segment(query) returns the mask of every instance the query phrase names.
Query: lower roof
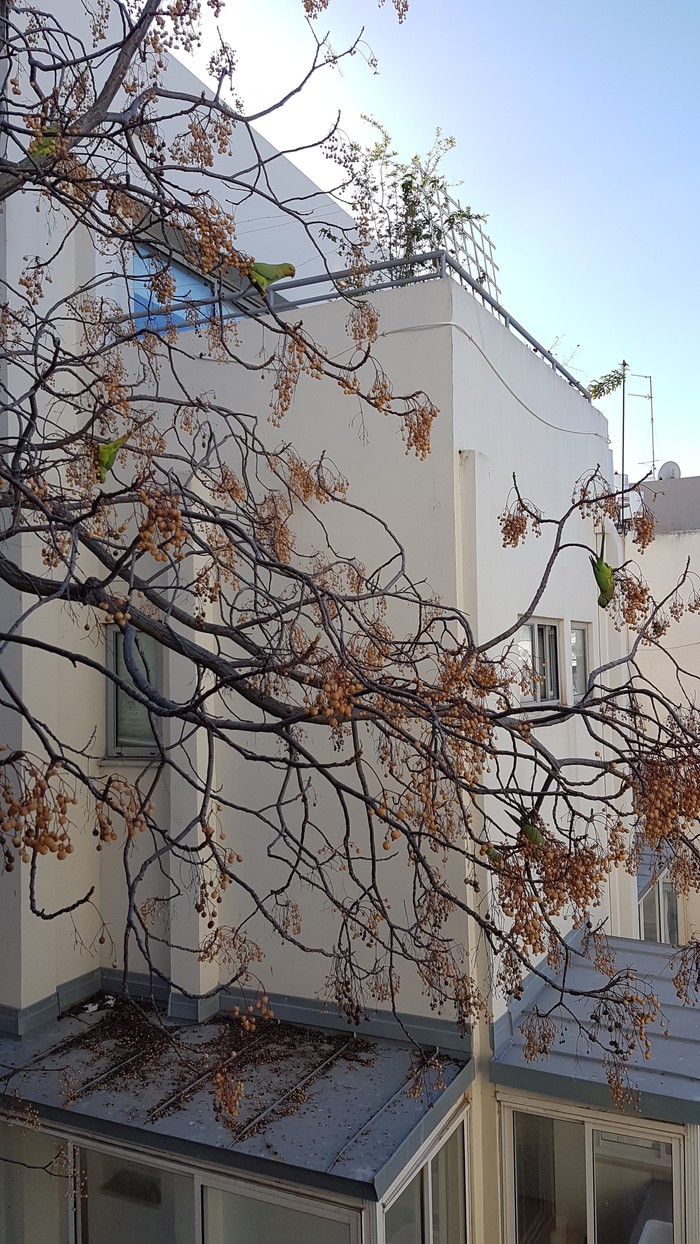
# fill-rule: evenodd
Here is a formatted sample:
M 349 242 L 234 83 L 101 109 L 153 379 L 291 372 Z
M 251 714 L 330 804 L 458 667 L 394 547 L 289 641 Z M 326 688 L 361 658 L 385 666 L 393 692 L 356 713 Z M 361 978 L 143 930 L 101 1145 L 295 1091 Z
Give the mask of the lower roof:
M 627 1107 L 630 1113 L 669 1122 L 700 1124 L 700 1017 L 694 1008 L 682 1003 L 672 979 L 679 969 L 678 950 L 666 945 L 612 937 L 607 940 L 618 970 L 630 967 L 653 991 L 660 1002 L 660 1011 L 669 1027 L 667 1036 L 658 1025 L 650 1028 L 651 1058 L 637 1051 L 628 1063 L 629 1086 L 633 1097 Z M 605 1108 L 614 1108 L 606 1075 L 603 1051 L 586 1040 L 578 1024 L 558 1008 L 551 1014 L 557 1032 L 550 1055 L 531 1062 L 525 1056 L 525 1036 L 520 1028 L 529 1011 L 548 1012 L 556 1002 L 555 989 L 531 976 L 523 998 L 495 1028 L 495 1050 L 490 1069 L 490 1080 L 500 1085 Z M 605 979 L 590 959 L 574 953 L 567 968 L 567 987 L 582 995 L 570 1002 L 583 1022 L 590 1016 L 592 1004 L 585 996 L 586 991 L 599 988 Z
M 104 998 L 90 1002 L 34 1037 L 0 1039 L 1 1088 L 7 1108 L 16 1114 L 18 1101 L 32 1104 L 45 1120 L 59 1125 L 74 1137 L 99 1136 L 230 1171 L 254 1173 L 370 1199 L 380 1199 L 411 1158 L 461 1098 L 473 1076 L 473 1063 L 446 1056 L 437 1060 L 408 1043 L 312 1029 L 258 1019 L 255 1033 L 244 1032 L 241 1021 L 220 1015 L 204 1023 L 180 1025 L 119 998 Z

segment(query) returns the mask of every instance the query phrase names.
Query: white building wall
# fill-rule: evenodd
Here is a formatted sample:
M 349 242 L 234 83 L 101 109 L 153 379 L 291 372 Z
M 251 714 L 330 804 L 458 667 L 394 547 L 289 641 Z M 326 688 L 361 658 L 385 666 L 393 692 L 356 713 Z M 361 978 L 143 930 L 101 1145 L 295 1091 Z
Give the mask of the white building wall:
M 301 379 L 295 403 L 279 431 L 264 426 L 273 378 L 212 361 L 196 333 L 181 334 L 177 345 L 191 356 L 186 372 L 189 386 L 229 405 L 235 385 L 235 408 L 258 417 L 267 444 L 292 442 L 301 456 L 314 461 L 324 452 L 349 480 L 351 501 L 378 515 L 397 533 L 407 553 L 409 574 L 427 593 L 462 606 L 479 641 L 514 624 L 528 605 L 546 558 L 547 536 L 516 551 L 502 549 L 498 517 L 508 497 L 514 470 L 525 494 L 546 513 L 558 515 L 569 502 L 576 480 L 598 463 L 612 474 L 603 417 L 455 282 L 442 280 L 380 292 L 373 298 L 382 315 L 376 353 L 398 393 L 425 390 L 441 410 L 433 431 L 433 452 L 424 464 L 403 451 L 396 419 L 379 417 L 328 383 Z M 93 754 L 97 772 L 104 772 L 104 693 L 89 672 L 54 666 L 49 656 L 35 659 L 21 671 L 30 704 L 39 703 L 56 730 Z M 564 699 L 572 697 L 566 647 L 571 620 L 590 626 L 592 663 L 607 659 L 619 642 L 597 607 L 586 551 L 578 548 L 554 571 L 538 614 L 559 624 Z M 45 996 L 52 979 L 67 980 L 97 965 L 108 967 L 121 961 L 120 949 L 93 940 L 100 919 L 88 908 L 79 915 L 80 938 L 71 936 L 73 917 L 26 934 L 26 947 L 39 948 L 46 971 L 37 975 L 31 998 Z M 294 261 L 301 276 L 321 268 L 312 244 L 264 196 L 245 200 L 236 211 L 239 244 L 260 259 Z M 60 894 L 95 883 L 95 903 L 119 941 L 124 885 L 116 844 L 95 857 L 91 823 L 79 824 L 69 881 L 59 880 Z M 266 972 L 275 991 L 306 995 L 322 990 L 328 964 L 283 946 L 258 917 L 250 928 L 266 949 Z M 7 253 L 9 283 L 17 283 L 26 254 L 47 254 L 62 226 L 57 218 L 49 234 L 45 210 L 28 214 L 25 196 L 17 195 L 7 205 L 7 228 L 13 244 Z M 372 522 L 338 506 L 323 509 L 334 542 L 369 565 L 380 564 L 395 549 Z M 346 306 L 337 301 L 303 309 L 305 327 L 331 357 L 350 358 L 353 349 L 345 330 Z M 94 275 L 95 256 L 77 231 L 62 249 L 45 296 L 46 305 Z M 294 207 L 317 188 L 288 162 L 261 145 L 277 195 Z M 256 825 L 234 817 L 228 831 L 260 891 L 270 885 L 270 863 L 265 855 L 255 862 Z M 269 773 L 259 767 L 226 764 L 242 804 L 269 799 Z M 323 905 L 300 893 L 307 937 L 325 949 L 333 937 Z M 255 360 L 270 346 L 269 334 L 259 323 L 240 323 L 241 354 Z M 586 739 L 573 719 L 559 729 L 561 748 L 569 755 L 586 748 Z M 387 892 L 401 903 L 406 871 L 399 858 L 387 864 Z M 202 85 L 179 64 L 170 63 L 169 85 L 199 94 Z M 415 979 L 403 982 L 400 1010 L 426 1009 Z M 162 816 L 181 816 L 180 793 L 162 791 Z M 236 133 L 236 165 L 246 167 L 251 145 L 242 130 Z M 337 217 L 337 206 L 321 195 L 312 209 L 313 216 Z M 241 911 L 230 897 L 222 907 L 222 921 L 239 922 Z M 311 521 L 299 520 L 299 545 L 317 538 Z M 623 932 L 620 899 L 613 895 L 613 932 Z M 579 523 L 576 539 L 592 544 L 591 523 Z M 196 939 L 197 919 L 185 920 L 189 936 Z M 159 949 L 158 962 L 168 971 L 168 949 Z M 52 624 L 63 630 L 74 624 L 65 617 Z M 99 628 L 83 642 L 100 645 Z M 131 968 L 142 967 L 137 954 Z
M 691 573 L 678 595 L 687 603 L 697 593 L 700 586 L 700 477 L 664 482 L 666 514 L 662 511 L 662 525 L 669 526 L 676 521 L 685 529 L 657 531 L 654 539 L 642 555 L 632 541 L 628 540 L 627 557 L 635 561 L 651 589 L 653 598 L 659 602 L 672 595 L 684 576 L 689 563 Z M 700 614 L 686 609 L 680 619 L 672 622 L 669 630 L 658 645 L 645 645 L 639 651 L 639 663 L 650 684 L 686 711 L 697 708 L 700 701 Z M 679 898 L 680 938 L 688 941 L 700 934 L 700 894 L 692 891 Z M 682 501 L 674 516 L 673 507 L 677 493 Z M 660 490 L 658 482 L 653 488 Z
M 498 516 L 508 496 L 514 470 L 524 491 L 546 514 L 559 515 L 570 502 L 576 479 L 599 463 L 611 475 L 604 420 L 599 413 L 451 280 L 382 292 L 373 297 L 382 317 L 376 353 L 388 375 L 400 379 L 400 392 L 424 388 L 442 410 L 434 428 L 433 452 L 424 464 L 402 453 L 392 421 L 367 412 L 362 428 L 356 404 L 325 386 L 304 378 L 279 435 L 312 461 L 325 452 L 350 480 L 349 499 L 379 514 L 400 536 L 408 554 L 409 573 L 445 599 L 462 605 L 480 641 L 514 624 L 530 602 L 547 556 L 547 534 L 515 551 L 502 549 Z M 573 701 L 566 648 L 571 621 L 589 625 L 592 664 L 622 650 L 622 643 L 599 608 L 585 548 L 572 549 L 552 577 L 538 615 L 559 623 L 565 700 Z M 273 940 L 265 958 L 273 988 L 294 994 L 322 991 L 327 966 Z M 374 533 L 351 512 L 323 513 L 338 547 L 373 565 L 381 559 Z M 305 328 L 334 356 L 343 350 L 345 306 L 329 303 L 304 310 Z M 300 895 L 306 933 L 316 945 L 328 946 L 333 924 L 306 892 Z M 614 877 L 612 906 L 598 914 L 611 917 L 614 932 L 632 932 L 628 879 Z M 245 374 L 237 378 L 237 409 L 254 414 L 264 407 L 265 382 Z M 594 749 L 573 717 L 558 730 L 558 746 L 567 756 Z M 399 1007 L 409 1010 L 426 1008 L 415 985 L 404 982 Z M 240 776 L 242 803 L 266 783 L 254 769 Z M 592 524 L 576 518 L 571 539 L 592 546 Z M 205 362 L 192 361 L 200 384 L 216 388 Z M 258 326 L 241 327 L 242 344 L 253 354 Z M 255 871 L 254 853 L 246 851 L 246 866 Z
M 93 887 L 92 903 L 53 921 L 42 921 L 29 912 L 25 868 L 19 867 L 2 881 L 8 901 L 0 906 L 0 932 L 18 952 L 8 954 L 0 990 L 0 1005 L 25 1008 L 52 994 L 55 986 L 96 968 L 121 966 L 125 882 L 119 843 L 97 853 L 92 821 L 82 801 L 74 812 L 73 855 L 61 865 L 56 859 L 44 860 L 39 872 L 38 899 L 47 912 L 71 903 Z M 214 170 L 230 176 L 232 167 L 241 171 L 235 206 L 238 243 L 243 251 L 267 262 L 295 261 L 300 277 L 324 270 L 323 254 L 331 253 L 330 267 L 336 267 L 333 244 L 320 236 L 320 224 L 349 225 L 351 219 L 288 160 L 248 127 L 238 126 L 233 139 L 234 156 L 216 156 Z M 8 199 L 0 216 L 0 274 L 11 295 L 22 292 L 20 281 L 30 260 L 52 260 L 36 313 L 46 317 L 45 332 L 58 333 L 67 349 L 80 352 L 78 325 L 62 304 L 75 290 L 90 286 L 94 296 L 125 297 L 118 282 L 106 282 L 103 277 L 119 265 L 94 251 L 89 234 L 74 225 L 71 217 L 29 189 Z M 3 654 L 4 668 L 37 716 L 65 742 L 81 751 L 88 770 L 99 776 L 112 771 L 134 781 L 140 769 L 139 763 L 105 761 L 105 682 L 80 666 L 74 668 L 32 648 Z M 22 628 L 26 636 L 59 643 L 73 633 L 70 642 L 100 662 L 104 659 L 105 632 L 99 624 L 84 635 L 82 622 L 65 610 L 44 608 Z M 0 719 L 3 740 L 13 749 L 42 754 L 32 729 L 5 710 Z M 200 97 L 203 83 L 171 56 L 167 71 L 168 87 Z M 87 34 L 83 0 L 65 0 L 61 7 L 62 26 Z M 7 629 L 30 602 L 5 589 L 0 600 L 0 622 Z M 21 394 L 32 384 L 30 357 L 25 374 L 18 369 L 2 376 L 10 392 Z M 182 810 L 182 792 L 161 790 L 156 801 L 164 823 L 172 816 L 170 805 Z M 163 879 L 153 870 L 140 898 L 162 897 Z M 153 957 L 166 976 L 171 971 L 169 948 L 153 944 Z M 186 121 L 175 119 L 162 128 L 168 140 L 185 129 Z M 201 189 L 201 172 L 181 177 L 183 188 Z M 22 558 L 28 570 L 42 573 L 41 560 L 26 551 Z M 265 173 L 253 192 L 250 188 L 258 158 L 264 161 Z M 137 972 L 146 967 L 138 951 L 132 948 L 130 969 Z M 206 971 L 201 980 L 186 979 L 185 987 L 210 987 Z M 307 228 L 301 230 L 285 209 L 302 214 Z M 199 930 L 196 918 L 187 925 L 192 942 Z M 54 411 L 66 430 L 66 408 Z M 182 934 L 180 904 L 176 904 L 178 929 Z M 116 19 L 112 32 L 118 40 L 121 36 Z M 146 847 L 138 845 L 134 866 Z M 100 939 L 102 919 L 109 929 Z M 17 158 L 18 148 L 11 148 L 7 156 Z M 98 83 L 105 66 L 96 68 Z

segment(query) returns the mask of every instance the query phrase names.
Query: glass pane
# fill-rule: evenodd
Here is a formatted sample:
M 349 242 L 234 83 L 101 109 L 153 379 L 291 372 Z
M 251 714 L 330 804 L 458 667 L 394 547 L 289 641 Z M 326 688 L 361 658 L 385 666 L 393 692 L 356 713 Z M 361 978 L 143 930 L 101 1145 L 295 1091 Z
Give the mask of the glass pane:
M 542 690 L 542 697 L 548 700 L 558 699 L 559 693 L 558 659 L 557 646 L 557 630 L 555 626 L 548 625 L 541 628 L 545 639 L 544 651 L 543 674 L 544 678 Z
M 132 299 L 134 315 L 143 317 L 146 312 L 148 317 L 136 319 L 136 327 L 156 332 L 172 327 L 191 327 L 218 314 L 219 304 L 211 301 L 215 294 L 214 286 L 193 271 L 175 261 L 169 261 L 163 256 L 139 250 L 134 253 L 133 264 Z M 167 272 L 173 283 L 172 303 L 202 302 L 209 304 L 193 308 L 188 312 L 187 307 L 166 313 L 150 287 L 149 280 L 153 275 Z M 232 310 L 231 303 L 223 302 L 223 311 Z
M 528 623 L 523 625 L 517 633 L 516 637 L 515 658 L 519 666 L 527 673 L 536 673 L 534 662 L 533 645 L 533 625 Z M 535 683 L 534 688 L 529 687 L 524 698 L 531 699 L 538 695 L 538 687 Z
M 303 1211 L 241 1195 L 205 1187 L 203 1191 L 204 1213 L 204 1244 L 255 1244 L 273 1240 L 280 1244 L 350 1244 L 350 1224 L 325 1217 L 319 1212 Z
M 2 1123 L 0 1127 L 0 1244 L 67 1244 L 70 1203 L 66 1145 L 39 1132 L 29 1131 Z
M 465 1244 L 466 1236 L 465 1162 L 464 1151 L 464 1132 L 461 1124 L 431 1161 L 431 1179 L 433 1244 Z
M 578 698 L 583 695 L 586 689 L 587 675 L 586 628 L 578 626 L 573 626 L 571 632 L 571 652 L 573 695 Z
M 97 1152 L 82 1152 L 81 1244 L 121 1244 L 144 1241 L 150 1244 L 192 1244 L 194 1237 L 194 1186 L 192 1177 L 156 1169 Z
M 516 1244 L 551 1244 L 552 1240 L 565 1240 L 569 1244 L 584 1244 L 587 1237 L 585 1154 L 585 1129 L 583 1124 L 517 1112 L 514 1116 L 515 1138 L 515 1168 Z
M 419 1173 L 385 1213 L 385 1244 L 423 1244 L 424 1239 L 423 1224 L 423 1199 L 422 1172 Z
M 597 1244 L 620 1244 L 621 1240 L 634 1244 L 673 1244 L 673 1177 L 671 1144 L 659 1141 L 639 1140 L 633 1137 L 605 1132 L 594 1132 L 594 1174 Z
M 655 883 L 647 892 L 640 904 L 640 928 L 642 940 L 653 942 L 661 942 L 661 935 L 659 913 L 658 888 Z
M 116 720 L 115 741 L 118 750 L 154 750 L 153 732 L 146 707 L 131 698 L 121 690 L 116 689 Z M 137 659 L 145 677 L 152 685 L 156 685 L 156 642 L 151 636 L 139 635 L 136 644 Z M 116 673 L 124 681 L 133 685 L 133 681 L 126 667 L 123 650 L 123 634 L 117 631 L 114 636 L 116 659 Z
M 664 940 L 674 945 L 679 945 L 678 918 L 678 898 L 669 880 L 665 879 L 660 882 Z
M 537 649 L 536 658 L 536 672 L 539 680 L 537 691 L 537 698 L 541 700 L 550 698 L 547 692 L 547 653 L 545 639 L 546 627 L 539 625 L 536 628 Z

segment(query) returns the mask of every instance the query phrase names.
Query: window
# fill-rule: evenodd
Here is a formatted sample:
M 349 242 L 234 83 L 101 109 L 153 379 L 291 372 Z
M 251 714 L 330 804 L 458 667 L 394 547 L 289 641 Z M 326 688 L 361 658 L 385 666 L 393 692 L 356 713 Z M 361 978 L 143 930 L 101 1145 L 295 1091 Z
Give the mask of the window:
M 583 1125 L 573 1122 L 520 1112 L 514 1114 L 515 1152 L 515 1196 L 517 1244 L 548 1244 L 553 1232 L 561 1228 L 563 1238 L 584 1241 L 586 1232 L 585 1137 Z
M 300 1196 L 273 1188 L 240 1184 L 211 1178 L 204 1187 L 201 1177 L 145 1154 L 143 1161 L 133 1161 L 108 1148 L 80 1148 L 57 1137 L 0 1121 L 0 1244 L 174 1244 L 256 1244 L 272 1240 L 285 1244 L 361 1244 L 361 1206 L 341 1206 L 315 1197 L 311 1189 Z
M 679 1140 L 604 1130 L 587 1121 L 540 1115 L 517 1110 L 512 1112 L 514 1157 L 513 1166 L 514 1182 L 510 1239 L 516 1244 L 549 1244 L 553 1240 L 576 1244 L 595 1240 L 597 1244 L 650 1244 L 651 1240 L 674 1244 L 674 1183 L 680 1176 Z
M 351 1244 L 356 1237 L 352 1227 L 358 1215 L 352 1211 L 343 1211 L 319 1202 L 313 1202 L 291 1197 L 274 1199 L 241 1194 L 207 1186 L 203 1188 L 204 1244 L 241 1244 L 276 1240 L 283 1244 Z
M 466 1244 L 467 1237 L 466 1216 L 466 1193 L 464 1125 L 460 1124 L 438 1151 L 421 1169 L 385 1211 L 385 1244 Z
M 68 1146 L 60 1140 L 26 1128 L 0 1123 L 0 1244 L 68 1244 L 69 1166 Z
M 157 333 L 173 327 L 192 328 L 216 316 L 218 312 L 218 302 L 214 301 L 220 291 L 220 285 L 214 278 L 208 280 L 182 264 L 156 251 L 139 248 L 134 253 L 132 291 L 133 312 L 137 328 Z M 172 283 L 172 310 L 165 310 L 156 293 L 151 287 L 152 278 L 161 274 L 165 278 L 169 277 Z M 232 313 L 234 308 L 231 303 L 228 308 Z
M 672 1244 L 674 1212 L 673 1199 L 673 1156 L 671 1143 L 635 1140 L 634 1136 L 594 1131 L 594 1185 L 597 1244 L 619 1244 L 620 1239 L 668 1241 Z
M 644 878 L 641 869 L 638 878 L 638 888 L 639 936 L 643 941 L 679 945 L 678 897 L 665 873 L 655 881 L 649 881 L 643 889 Z
M 531 670 L 534 677 L 533 687 L 525 699 L 541 702 L 558 700 L 560 695 L 559 684 L 558 639 L 556 624 L 531 621 L 522 625 L 516 636 L 517 658 L 524 669 Z
M 571 655 L 572 683 L 574 699 L 578 699 L 585 693 L 588 677 L 587 644 L 587 627 L 583 625 L 573 624 L 571 630 Z
M 191 1244 L 194 1239 L 194 1182 L 192 1176 L 131 1162 L 99 1151 L 81 1151 L 79 1212 L 81 1244 L 121 1244 L 125 1241 L 146 1241 L 150 1244 Z
M 107 753 L 112 756 L 125 755 L 148 755 L 157 751 L 157 743 L 154 731 L 157 727 L 156 720 L 150 715 L 146 706 L 109 680 L 107 686 Z M 156 689 L 160 683 L 160 654 L 156 641 L 148 635 L 140 634 L 135 639 L 136 659 L 144 678 Z M 124 636 L 121 630 L 111 627 L 107 634 L 107 667 L 125 683 L 134 686 L 134 682 L 127 668 L 124 655 Z

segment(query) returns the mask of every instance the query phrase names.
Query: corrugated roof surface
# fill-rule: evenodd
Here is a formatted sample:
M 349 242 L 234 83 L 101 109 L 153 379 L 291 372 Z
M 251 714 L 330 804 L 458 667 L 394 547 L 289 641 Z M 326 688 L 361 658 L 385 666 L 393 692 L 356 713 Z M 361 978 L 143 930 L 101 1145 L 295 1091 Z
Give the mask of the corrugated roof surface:
M 119 1000 L 94 1010 L 83 1007 L 40 1034 L 18 1040 L 0 1039 L 1 1086 L 7 1100 L 33 1102 L 46 1117 L 62 1122 L 72 1131 L 102 1131 L 139 1146 L 181 1153 L 204 1165 L 211 1162 L 310 1184 L 340 1188 L 360 1196 L 381 1196 L 403 1165 L 463 1093 L 471 1077 L 471 1065 L 446 1057 L 436 1067 L 409 1044 L 257 1020 L 257 1032 L 245 1034 L 239 1022 L 220 1017 L 192 1026 L 148 1022 L 141 1011 Z M 223 1070 L 227 1091 L 235 1097 L 239 1080 L 242 1086 L 237 1118 L 215 1106 L 215 1074 Z
M 658 1027 L 649 1030 L 653 1053 L 649 1060 L 636 1053 L 628 1064 L 631 1087 L 639 1092 L 639 1100 L 630 1106 L 631 1112 L 666 1121 L 700 1123 L 700 1012 L 681 1003 L 673 984 L 672 947 L 629 939 L 609 938 L 618 969 L 630 967 L 653 988 L 668 1024 L 669 1035 L 665 1037 Z M 496 1051 L 491 1064 L 491 1081 L 560 1098 L 611 1108 L 612 1103 L 600 1049 L 589 1045 L 572 1019 L 558 1015 L 556 1040 L 549 1056 L 529 1063 L 524 1056 L 525 1039 L 519 1027 L 529 1009 L 547 1010 L 557 999 L 551 986 L 536 984 L 531 978 L 523 1004 L 511 1009 L 510 1032 L 500 1029 Z M 567 972 L 569 988 L 584 991 L 601 986 L 604 980 L 591 961 L 576 955 Z M 580 997 L 573 1004 L 582 1018 L 590 1014 L 591 1003 Z

